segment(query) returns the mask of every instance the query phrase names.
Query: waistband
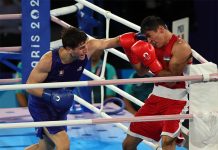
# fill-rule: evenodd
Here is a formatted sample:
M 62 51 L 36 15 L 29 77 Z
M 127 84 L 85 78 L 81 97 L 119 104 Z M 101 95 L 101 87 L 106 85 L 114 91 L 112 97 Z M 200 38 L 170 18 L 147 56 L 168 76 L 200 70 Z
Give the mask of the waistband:
M 154 95 L 165 98 L 176 100 L 183 100 L 187 101 L 188 100 L 187 96 L 187 92 L 188 93 L 186 89 L 171 89 L 160 85 L 156 86 L 158 85 L 154 85 L 154 87 L 152 93 Z

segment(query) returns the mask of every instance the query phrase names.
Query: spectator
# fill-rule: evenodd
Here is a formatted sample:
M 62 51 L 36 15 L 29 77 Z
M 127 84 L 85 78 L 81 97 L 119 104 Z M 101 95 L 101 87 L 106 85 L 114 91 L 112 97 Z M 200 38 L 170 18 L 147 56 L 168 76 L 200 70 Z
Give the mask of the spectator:
M 27 107 L 27 104 L 28 100 L 27 102 L 28 95 L 26 91 L 24 90 L 16 90 L 16 98 L 20 107 Z M 22 74 L 19 72 L 16 73 L 16 78 L 22 78 Z M 19 67 L 21 70 L 22 66 L 22 64 L 21 61 L 18 65 L 18 69 Z
M 143 102 L 147 99 L 151 92 L 152 92 L 154 85 L 153 83 L 140 83 L 136 84 L 128 84 L 124 86 L 124 91 L 135 97 Z M 126 106 L 126 110 L 133 114 L 135 114 L 140 108 L 140 106 L 139 106 L 125 98 L 123 98 L 124 101 Z M 154 76 L 150 73 L 148 73 L 142 76 L 138 75 L 136 71 L 134 71 L 130 76 L 129 78 L 146 78 Z
M 97 51 L 92 55 L 91 60 L 91 72 L 97 75 L 98 76 L 100 76 L 102 68 L 103 62 L 101 59 L 101 58 L 103 51 Z M 106 63 L 105 74 L 105 79 L 109 80 L 113 79 L 117 79 L 117 76 L 115 68 L 110 64 L 108 63 Z M 100 103 L 101 101 L 101 90 L 100 86 L 94 86 L 96 87 L 92 87 L 92 95 L 93 95 L 92 99 L 93 103 Z M 106 87 L 104 88 L 105 94 L 104 92 L 105 97 L 104 98 L 112 97 L 116 96 L 116 94 L 115 92 L 111 90 Z

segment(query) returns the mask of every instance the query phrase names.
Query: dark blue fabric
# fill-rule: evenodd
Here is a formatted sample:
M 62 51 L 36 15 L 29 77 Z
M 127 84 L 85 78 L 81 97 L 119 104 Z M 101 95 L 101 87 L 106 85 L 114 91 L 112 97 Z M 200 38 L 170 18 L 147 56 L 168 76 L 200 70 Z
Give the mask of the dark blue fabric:
M 29 99 L 28 104 L 29 111 L 32 117 L 35 122 L 44 121 L 53 121 L 66 120 L 67 118 L 68 111 L 64 112 L 61 112 L 61 113 L 57 111 L 51 105 L 47 105 L 42 99 L 31 95 L 29 95 Z M 47 127 L 48 130 L 50 134 L 55 134 L 59 132 L 64 130 L 67 131 L 67 127 L 65 126 L 59 126 L 55 127 Z M 41 127 L 37 127 L 36 130 L 36 134 L 39 138 L 43 138 L 43 128 Z
M 52 63 L 51 72 L 49 72 L 48 76 L 45 81 L 46 82 L 64 82 L 75 81 L 79 81 L 83 71 L 86 65 L 88 60 L 87 55 L 86 58 L 83 60 L 76 60 L 69 64 L 63 64 L 60 59 L 58 51 L 60 50 L 55 50 L 53 51 L 52 52 Z
M 76 60 L 69 64 L 62 64 L 62 63 L 59 56 L 59 50 L 55 50 L 53 51 L 52 52 L 52 63 L 51 72 L 49 72 L 47 77 L 45 81 L 43 82 L 64 82 L 77 81 L 79 80 L 86 65 L 88 60 L 87 55 L 84 60 Z M 65 111 L 66 112 L 61 112 L 49 105 L 41 98 L 30 95 L 28 101 L 28 105 L 30 113 L 32 116 L 35 122 L 38 121 L 51 121 L 66 120 L 69 110 Z M 61 126 L 59 127 L 49 127 L 47 128 L 49 132 L 49 133 L 54 134 L 63 130 L 66 130 L 66 126 Z M 43 131 L 42 128 L 36 128 L 37 134 L 38 137 L 42 138 Z M 58 90 L 56 89 L 50 89 L 53 90 Z M 73 103 L 69 104 L 71 106 L 72 104 Z

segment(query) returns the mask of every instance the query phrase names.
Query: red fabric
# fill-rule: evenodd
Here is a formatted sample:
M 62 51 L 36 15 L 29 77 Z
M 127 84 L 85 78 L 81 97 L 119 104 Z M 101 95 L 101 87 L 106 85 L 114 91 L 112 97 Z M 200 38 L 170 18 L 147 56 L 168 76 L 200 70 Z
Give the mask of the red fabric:
M 151 72 L 155 73 L 161 71 L 162 69 L 162 67 L 158 60 L 157 60 L 154 47 L 149 43 L 144 41 L 139 40 L 139 41 L 136 42 L 131 48 L 132 52 L 138 57 L 141 62 L 151 70 Z
M 128 32 L 130 33 L 127 33 L 120 35 L 119 39 L 120 43 L 120 44 L 124 50 L 124 51 L 128 58 L 131 64 L 135 64 L 139 63 L 139 61 L 137 57 L 134 53 L 131 52 L 131 48 L 134 43 L 138 41 L 135 36 L 137 34 L 133 32 Z
M 173 34 L 169 42 L 168 43 L 168 44 L 161 48 L 155 48 L 155 50 L 157 58 L 162 65 L 163 69 L 164 69 L 168 70 L 169 68 L 169 62 L 172 56 L 172 48 L 175 43 L 179 38 L 178 36 L 177 38 L 177 36 Z M 176 82 L 173 86 L 171 85 L 167 85 L 169 84 L 165 83 L 161 82 L 163 83 L 156 83 L 156 85 L 160 85 L 173 89 L 181 88 L 185 88 L 185 82 Z
M 186 105 L 186 101 L 173 100 L 156 96 L 155 95 L 151 95 L 145 102 L 145 103 L 139 110 L 135 115 L 136 116 L 144 116 L 159 115 L 163 115 L 180 114 L 185 106 Z M 179 120 L 172 120 L 170 121 L 166 121 L 146 122 L 134 122 L 130 124 L 130 130 L 135 133 L 139 134 L 145 137 L 150 138 L 156 141 L 159 141 L 161 137 L 161 133 L 163 132 L 167 132 L 172 134 L 176 132 L 178 130 L 179 126 Z M 177 141 L 182 142 L 182 139 Z

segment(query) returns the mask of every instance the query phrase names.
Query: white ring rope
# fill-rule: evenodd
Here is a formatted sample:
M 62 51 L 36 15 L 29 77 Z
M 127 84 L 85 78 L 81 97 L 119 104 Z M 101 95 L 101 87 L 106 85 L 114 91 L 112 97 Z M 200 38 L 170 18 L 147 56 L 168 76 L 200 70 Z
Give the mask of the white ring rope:
M 97 108 L 89 103 L 83 99 L 79 97 L 76 95 L 74 95 L 74 100 L 79 103 L 88 108 L 94 112 L 98 114 L 104 118 L 110 118 L 108 119 L 112 118 L 112 117 L 103 112 L 102 112 Z M 132 134 L 131 133 L 130 130 L 129 132 L 127 126 L 124 125 L 120 123 L 114 123 L 117 127 L 121 128 L 124 132 Z M 156 145 L 148 141 L 143 140 L 144 143 L 150 146 L 154 149 L 156 149 L 158 145 Z M 9 127 L 5 125 L 7 124 L 0 124 L 0 128 L 3 127 L 1 128 L 6 128 Z M 11 126 L 11 128 L 15 128 L 15 126 L 17 125 L 12 124 L 14 125 L 9 125 L 12 123 L 8 123 L 9 126 Z M 16 128 L 21 128 L 24 126 L 20 124 L 20 126 L 19 124 Z M 53 126 L 53 124 L 50 125 Z M 70 120 L 66 121 L 67 122 Z M 32 121 L 31 124 L 33 123 Z M 83 123 L 86 124 L 88 123 Z M 59 122 L 58 120 L 57 122 Z M 25 126 L 25 123 L 24 124 Z
M 112 85 L 104 85 L 108 88 L 109 88 L 114 91 L 121 96 L 124 97 L 129 100 L 141 107 L 143 104 L 144 106 L 144 103 L 138 99 L 134 97 L 128 93 L 122 90 L 116 86 Z M 85 69 L 83 72 L 85 75 L 91 78 L 100 81 L 98 80 L 103 80 L 103 79 L 89 71 Z
M 138 105 L 140 106 L 144 105 L 142 104 L 144 103 L 134 97 L 130 95 L 122 90 L 112 85 L 105 85 L 109 87 L 107 88 L 110 88 L 115 91 L 122 96 L 125 97 Z M 59 19 L 57 17 L 51 16 L 51 19 L 55 22 L 56 22 L 62 26 L 69 27 L 70 25 Z M 114 49 L 108 49 L 109 52 L 110 50 L 110 52 L 115 54 L 128 61 L 129 61 L 125 54 L 122 53 Z M 52 48 L 50 49 L 54 49 L 61 46 L 62 45 L 62 41 L 60 40 L 56 40 L 58 41 L 51 42 L 51 47 L 54 47 Z M 93 75 L 91 75 L 92 77 L 93 79 Z M 94 78 L 96 78 L 95 75 Z M 89 75 L 90 77 L 90 72 Z M 88 72 L 87 70 L 86 72 Z
M 22 15 L 23 14 L 0 14 L 0 20 L 8 20 L 21 19 Z
M 74 99 L 76 101 L 84 106 L 88 108 L 94 112 L 101 115 L 103 118 L 112 118 L 112 117 L 108 115 L 104 112 L 101 111 L 97 108 L 89 103 L 83 99 L 77 96 L 77 95 L 73 95 L 75 96 Z M 130 134 L 133 132 L 130 132 L 126 126 L 120 123 L 115 123 L 116 126 L 120 128 L 125 132 Z M 154 149 L 155 149 L 159 146 L 157 145 L 155 145 L 155 144 L 145 140 L 143 140 L 144 143 L 150 146 Z
M 69 6 L 73 9 L 69 11 L 64 13 L 61 11 L 55 13 L 55 9 L 52 13 L 51 11 L 51 20 L 64 27 L 68 27 L 71 26 L 54 16 L 60 15 L 64 15 L 72 12 L 77 10 L 78 9 L 73 7 L 75 6 Z M 116 121 L 116 117 L 115 120 L 111 119 L 112 120 L 96 119 L 79 120 L 75 120 L 71 123 L 74 124 L 86 124 L 91 121 L 91 124 L 106 123 L 115 123 Z M 199 54 L 194 50 L 192 48 L 192 53 L 194 58 L 195 58 L 202 63 L 209 62 L 205 59 Z M 108 49 L 110 52 L 128 61 L 128 59 L 125 54 L 122 53 L 114 49 Z M 22 48 L 20 47 L 0 47 L 0 52 L 1 50 L 8 51 L 18 51 Z M 53 46 L 53 49 L 57 49 L 56 48 L 61 46 L 62 44 L 61 40 L 58 40 L 50 43 L 51 47 Z M 132 118 L 118 118 L 117 122 L 132 122 L 131 119 Z M 8 18 L 12 19 L 15 19 L 22 16 L 19 14 L 11 14 L 13 15 Z M 122 21 L 122 18 L 115 16 L 112 14 L 108 15 L 107 13 L 107 17 L 110 17 L 115 20 L 117 19 L 121 19 Z M 94 83 L 94 82 L 92 83 L 87 83 L 89 87 L 90 86 L 97 86 L 99 85 Z M 215 79 L 217 80 L 218 79 L 217 74 L 216 74 L 209 78 L 213 79 L 211 80 Z M 186 128 L 182 127 L 182 131 L 186 133 L 188 136 L 188 132 L 189 132 Z M 149 142 L 144 142 L 154 148 L 156 148 L 153 144 Z M 146 119 L 147 118 L 136 118 L 136 120 L 139 119 L 139 120 L 136 122 L 140 121 L 140 119 L 145 119 L 141 121 L 146 121 Z M 205 79 L 205 76 L 201 77 L 203 78 L 199 78 L 199 80 L 203 80 Z M 190 115 L 189 118 L 182 118 L 185 119 L 189 119 L 193 117 L 194 116 Z M 77 8 L 81 9 L 82 7 L 82 5 L 78 4 L 80 6 Z M 116 85 L 119 84 L 119 80 L 116 84 L 114 80 L 114 84 Z M 100 110 L 99 109 L 100 113 L 99 111 L 100 114 L 105 113 Z M 14 81 L 19 82 L 20 78 L 19 80 L 15 79 Z M 103 83 L 102 85 L 111 86 L 113 85 L 107 85 Z M 125 127 L 124 131 L 128 132 L 127 131 L 127 128 Z M 137 104 L 140 106 L 143 104 L 143 102 L 141 102 L 142 104 Z M 9 82 L 13 83 L 13 80 L 9 81 L 8 79 Z M 121 84 L 128 84 L 123 82 L 122 82 Z M 3 16 L 3 18 L 9 16 L 5 15 L 7 16 Z M 56 126 L 52 124 L 51 124 L 50 126 Z M 122 128 L 122 124 L 120 124 L 121 129 Z M 66 9 L 67 10 L 66 8 L 62 8 L 62 10 Z M 135 26 L 133 26 L 133 29 L 135 29 Z M 1 14 L 0 16 L 0 21 L 1 19 Z M 126 22 L 124 21 L 125 22 L 124 25 L 126 25 Z M 162 117 L 161 120 L 164 120 Z M 148 83 L 150 82 L 146 82 L 144 83 Z M 0 123 L 0 127 L 1 129 L 1 125 Z M 86 1 L 81 0 L 84 2 Z M 132 25 L 128 26 L 131 27 Z M 7 80 L 6 78 L 5 83 Z M 119 22 L 122 23 L 124 22 Z M 102 74 L 101 77 L 102 79 Z M 196 79 L 197 80 L 198 82 L 198 79 Z M 95 85 L 90 85 L 93 84 Z M 150 116 L 153 117 L 155 116 Z M 177 119 L 179 118 L 174 118 Z M 66 121 L 67 122 L 70 120 Z
M 87 1 L 83 0 L 74 0 L 76 1 L 97 12 L 105 16 L 107 15 L 107 17 L 112 19 L 124 25 L 136 30 L 137 31 L 141 30 L 139 29 L 141 28 L 137 25 L 132 23 L 131 22 L 124 19 L 118 16 L 111 13 L 107 13 L 109 12 L 105 10 Z
M 198 53 L 194 50 L 192 48 L 192 56 L 200 62 L 202 63 L 206 63 L 209 62 Z
M 14 46 L 12 47 L 0 47 L 0 51 L 13 52 L 17 52 L 21 51 L 21 46 Z
M 128 61 L 129 61 L 125 54 L 122 53 L 114 49 L 109 49 L 107 50 L 118 56 Z M 198 60 L 202 63 L 207 62 L 207 60 L 206 60 L 195 51 L 192 49 L 193 54 L 194 52 L 193 57 L 197 58 L 197 60 Z M 107 12 L 109 11 L 105 11 L 104 17 L 105 15 L 106 19 L 106 23 L 108 22 L 109 15 L 107 14 L 111 14 Z M 182 126 L 182 128 L 181 128 L 183 132 L 187 135 L 188 135 L 188 129 L 186 129 L 186 128 Z M 60 25 L 68 27 L 70 25 L 66 25 L 66 23 L 62 22 L 61 24 L 59 23 Z M 60 47 L 62 43 L 61 42 L 59 39 L 58 44 L 59 42 L 59 47 Z M 110 25 L 106 24 L 106 30 L 108 26 L 109 28 L 109 26 Z M 140 104 L 140 103 L 137 105 L 141 106 L 144 104 Z M 135 101 L 131 99 L 130 100 L 135 103 Z M 108 32 L 107 33 L 107 29 L 106 32 L 106 36 Z M 102 88 L 101 86 L 101 92 L 102 90 L 103 86 Z M 102 10 L 100 7 L 100 11 Z M 90 5 L 94 6 L 93 4 Z M 58 23 L 58 21 L 55 22 Z M 125 95 L 124 97 L 126 97 Z M 102 106 L 101 108 L 103 108 Z
M 140 26 L 139 26 L 120 17 L 111 13 L 108 14 L 108 11 L 105 10 L 85 0 L 74 0 L 97 12 L 105 16 L 106 14 L 107 16 L 108 17 L 124 25 L 137 31 L 140 31 Z M 194 50 L 192 48 L 193 57 L 198 60 L 198 61 L 202 63 L 207 62 L 209 62 L 205 59 L 199 54 Z
M 21 78 L 17 78 L 13 79 L 0 79 L 0 84 L 9 84 L 21 82 Z
M 15 123 L 1 123 L 0 125 L 0 129 L 13 128 L 27 128 L 40 127 L 59 126 L 68 126 L 72 125 L 89 124 L 99 124 L 116 123 L 135 122 L 152 122 L 157 121 L 172 120 L 189 119 L 193 119 L 193 115 L 191 114 L 181 114 L 179 115 L 164 115 L 148 116 L 130 117 L 124 117 L 110 118 L 106 118 L 88 119 L 71 120 L 61 121 L 51 121 L 33 122 Z
M 78 4 L 73 5 L 60 8 L 56 9 L 50 10 L 50 14 L 54 16 L 59 16 L 68 14 L 76 12 L 79 9 L 83 9 L 83 5 L 79 4 L 81 3 L 76 3 Z M 22 14 L 0 14 L 0 20 L 9 20 L 20 19 L 22 18 Z
M 108 12 L 100 8 L 99 10 L 98 7 L 97 7 L 90 3 L 92 5 L 88 6 L 89 2 L 82 0 L 75 0 L 82 3 L 88 7 L 93 9 L 98 12 L 105 15 L 105 14 L 110 18 L 116 20 L 116 21 L 128 26 L 138 31 L 140 27 L 124 19 L 119 17 L 112 14 L 111 13 L 107 14 Z M 67 24 L 61 20 L 55 17 L 55 16 L 60 15 L 64 15 L 68 13 L 71 13 L 77 10 L 77 8 L 73 8 L 76 6 L 68 6 L 72 9 L 71 10 L 67 10 L 65 7 L 59 9 L 59 13 L 57 9 L 51 12 L 51 20 L 65 27 L 69 27 L 70 25 Z M 0 15 L 0 20 L 5 19 L 17 19 L 22 16 L 19 14 L 11 14 L 11 16 L 9 15 Z M 125 54 L 122 53 L 114 49 L 108 49 L 108 51 L 128 61 L 128 59 Z M 202 63 L 208 62 L 207 60 L 202 57 L 202 56 L 192 49 L 192 53 L 195 58 Z M 0 48 L 0 50 L 4 50 L 7 49 L 7 51 L 18 51 L 22 48 L 20 47 L 8 47 L 10 48 L 4 47 Z M 50 43 L 51 46 L 54 42 L 54 46 L 58 46 L 58 47 L 62 46 L 59 44 L 62 44 L 60 40 L 56 41 Z M 98 86 L 98 84 L 93 82 L 94 83 L 87 83 L 89 87 L 90 86 Z M 212 75 L 211 79 L 218 79 L 217 76 L 217 74 L 213 75 Z M 80 10 L 82 7 L 82 5 L 78 4 L 76 4 L 80 6 L 79 7 L 77 6 Z M 119 80 L 116 84 L 114 80 L 114 85 L 119 84 Z M 199 78 L 199 80 L 201 80 L 206 79 L 202 77 L 203 78 Z M 69 12 L 63 12 L 63 13 L 61 12 L 66 10 L 67 11 Z M 121 84 L 128 84 L 123 82 L 122 82 Z M 102 85 L 107 85 L 103 83 Z M 146 82 L 144 83 L 148 83 L 150 82 Z M 197 78 L 196 80 L 198 81 L 198 79 Z M 56 13 L 54 12 L 57 11 Z M 58 42 L 57 44 L 55 43 Z M 90 85 L 93 84 L 95 85 Z M 62 11 L 60 10 L 62 9 Z M 54 47 L 53 49 L 55 49 Z M 163 82 L 165 82 L 164 80 Z M 110 86 L 109 84 L 108 86 Z M 188 134 L 188 131 L 187 132 Z
M 51 20 L 56 23 L 66 28 L 71 27 L 71 25 L 70 25 L 65 22 L 54 16 L 51 16 Z M 61 44 L 62 44 L 62 43 L 61 42 Z M 56 49 L 56 48 L 55 47 L 55 49 Z
M 51 10 L 50 12 L 51 16 L 51 20 L 52 20 L 58 24 L 60 24 L 61 20 L 60 20 L 54 16 L 58 16 L 65 15 L 67 14 L 76 12 L 78 9 L 82 9 L 83 7 L 83 5 L 79 3 L 76 3 L 75 5 L 64 7 L 56 9 Z M 7 20 L 16 19 L 20 19 L 22 18 L 22 14 L 0 14 L 0 20 Z M 21 51 L 21 46 L 15 46 L 13 47 L 0 47 L 0 51 L 7 51 L 14 52 Z M 50 44 L 51 45 L 53 45 L 52 41 Z M 64 27 L 68 27 L 70 26 L 66 26 Z M 63 24 L 60 25 L 63 26 Z
M 145 83 L 151 83 L 166 82 L 185 81 L 203 81 L 203 76 L 201 75 L 193 75 L 189 76 L 180 76 L 162 77 L 143 78 L 127 79 L 116 79 L 112 80 L 96 81 L 85 81 L 67 82 L 63 82 L 49 83 L 45 83 L 27 84 L 7 85 L 1 85 L 0 87 L 0 91 L 7 90 L 29 89 L 40 88 L 55 88 L 74 87 L 91 86 L 110 85 L 119 85 L 126 84 Z M 217 80 L 218 78 L 218 73 L 212 73 L 214 74 L 210 74 L 210 80 Z
M 58 16 L 65 15 L 76 12 L 78 9 L 83 9 L 83 5 L 79 3 L 76 4 L 71 6 L 68 6 L 64 7 L 51 10 L 50 13 L 52 16 Z
M 87 1 L 83 0 L 74 0 L 92 9 L 97 12 L 122 24 L 138 31 L 140 30 L 140 26 L 137 25 L 126 20 L 111 13 L 107 13 L 109 12 Z M 82 6 L 78 3 L 74 5 L 53 10 L 50 11 L 51 15 L 51 20 L 55 22 L 64 27 L 69 27 L 69 25 L 68 25 L 61 20 L 55 17 L 57 15 L 64 15 L 68 13 L 76 11 L 74 10 L 76 9 L 82 9 Z M 0 20 L 13 19 L 21 19 L 22 15 L 20 14 L 1 14 L 0 16 Z M 192 48 L 193 57 L 199 61 L 200 63 L 209 62 L 194 50 Z M 21 47 L 19 46 L 17 47 L 0 47 L 0 51 L 7 49 L 9 49 L 5 51 L 20 51 L 21 49 Z M 56 41 L 50 43 L 50 45 L 51 49 L 55 49 L 60 47 L 62 44 L 59 39 Z M 119 54 L 123 55 L 122 58 L 128 61 L 128 57 L 124 56 L 126 54 L 114 52 L 113 49 L 108 50 L 119 57 L 120 56 Z M 69 10 L 67 9 L 72 8 L 73 10 Z M 56 43 L 57 42 L 59 43 Z

